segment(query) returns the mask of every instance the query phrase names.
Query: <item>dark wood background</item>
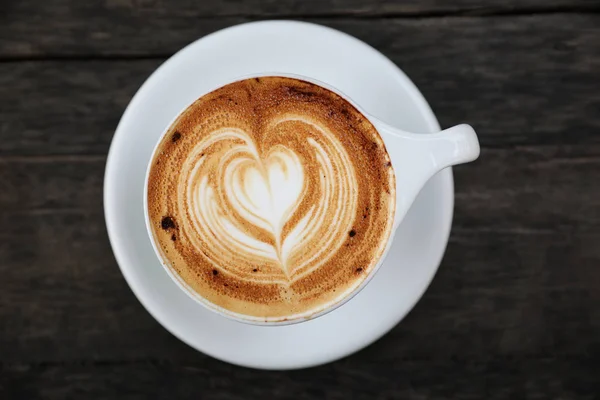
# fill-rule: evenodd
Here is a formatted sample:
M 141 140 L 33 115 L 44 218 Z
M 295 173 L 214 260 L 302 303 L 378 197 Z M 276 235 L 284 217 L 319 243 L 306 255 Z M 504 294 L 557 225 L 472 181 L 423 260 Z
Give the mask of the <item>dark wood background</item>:
M 0 399 L 192 398 L 219 399 L 279 398 L 284 399 L 507 398 L 598 399 L 600 389 L 600 2 L 579 0 L 226 0 L 115 0 L 0 1 Z M 271 18 L 288 18 L 312 21 L 348 32 L 379 49 L 403 69 L 421 89 L 444 127 L 469 121 L 481 135 L 482 155 L 476 165 L 456 168 L 456 211 L 450 243 L 441 267 L 429 290 L 409 316 L 382 340 L 349 358 L 317 368 L 288 372 L 266 372 L 234 367 L 195 352 L 170 335 L 142 308 L 122 278 L 108 242 L 102 211 L 102 181 L 108 146 L 121 114 L 138 87 L 161 62 L 187 43 L 215 30 L 246 21 Z

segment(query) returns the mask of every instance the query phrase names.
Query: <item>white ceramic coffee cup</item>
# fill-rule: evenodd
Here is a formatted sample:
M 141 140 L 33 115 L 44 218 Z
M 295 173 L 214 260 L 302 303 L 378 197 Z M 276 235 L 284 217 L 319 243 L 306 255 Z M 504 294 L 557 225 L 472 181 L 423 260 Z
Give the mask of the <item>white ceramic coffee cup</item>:
M 472 161 L 478 158 L 480 151 L 478 139 L 472 127 L 466 124 L 461 124 L 436 133 L 410 133 L 384 123 L 366 112 L 346 95 L 328 84 L 308 77 L 285 73 L 261 73 L 241 77 L 214 88 L 202 94 L 199 98 L 225 85 L 246 79 L 271 76 L 291 78 L 309 82 L 327 89 L 339 95 L 351 104 L 373 124 L 383 140 L 391 161 L 396 180 L 396 207 L 394 224 L 386 245 L 385 251 L 367 277 L 356 288 L 337 299 L 307 313 L 282 317 L 256 317 L 232 312 L 210 302 L 195 291 L 171 268 L 161 254 L 152 234 L 147 201 L 148 179 L 153 160 L 160 143 L 172 124 L 193 102 L 182 109 L 165 128 L 156 144 L 148 165 L 144 186 L 144 209 L 147 231 L 156 254 L 168 275 L 185 293 L 202 305 L 223 316 L 241 322 L 259 325 L 288 325 L 313 319 L 332 311 L 348 301 L 367 285 L 384 262 L 398 227 L 420 191 L 429 179 L 438 172 L 447 167 Z

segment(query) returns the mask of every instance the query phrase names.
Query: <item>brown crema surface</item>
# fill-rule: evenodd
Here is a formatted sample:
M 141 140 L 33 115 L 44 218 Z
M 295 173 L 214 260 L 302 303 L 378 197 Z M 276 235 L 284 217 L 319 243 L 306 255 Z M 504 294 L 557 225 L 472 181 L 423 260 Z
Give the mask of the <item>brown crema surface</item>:
M 284 77 L 261 77 L 235 82 L 203 96 L 186 109 L 171 126 L 159 145 L 150 166 L 147 198 L 150 224 L 154 240 L 165 264 L 177 279 L 212 305 L 257 320 L 281 320 L 310 316 L 341 300 L 358 287 L 377 264 L 390 237 L 395 211 L 395 177 L 383 141 L 371 123 L 349 103 L 333 92 L 308 82 Z

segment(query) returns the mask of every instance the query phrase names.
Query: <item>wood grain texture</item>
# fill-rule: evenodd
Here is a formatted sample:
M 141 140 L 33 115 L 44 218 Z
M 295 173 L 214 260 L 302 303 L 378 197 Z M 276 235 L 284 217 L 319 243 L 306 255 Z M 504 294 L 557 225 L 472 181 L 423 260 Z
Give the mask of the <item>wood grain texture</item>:
M 347 17 L 360 18 L 422 17 L 452 15 L 485 15 L 565 11 L 580 12 L 600 10 L 600 3 L 596 0 L 494 0 L 483 2 L 479 0 L 385 0 L 373 1 L 351 0 L 285 0 L 249 0 L 215 1 L 117 0 L 99 1 L 56 0 L 51 2 L 42 2 L 34 0 L 8 0 L 0 3 L 0 53 L 1 57 L 72 54 L 144 54 L 148 52 L 172 52 L 186 43 L 212 31 L 240 22 L 268 18 L 284 18 L 293 19 L 304 18 L 321 19 Z M 373 26 L 381 27 L 381 22 Z
M 37 62 L 0 64 L 0 136 L 5 142 L 0 145 L 0 152 L 3 156 L 12 155 L 98 154 L 105 155 L 122 112 L 137 89 L 154 69 L 159 65 L 161 61 L 127 62 L 112 63 L 107 61 L 69 63 L 37 61 Z
M 384 25 L 361 21 L 346 21 L 347 30 L 356 33 L 380 49 L 402 68 L 421 89 L 444 126 L 467 121 L 475 127 L 484 146 L 555 145 L 600 143 L 600 114 L 600 91 L 597 76 L 600 65 L 600 23 L 600 16 L 553 15 L 543 17 L 497 18 L 455 18 L 438 21 L 390 21 Z M 37 61 L 0 64 L 0 155 L 105 154 L 120 115 L 131 97 L 146 78 L 163 60 L 107 60 L 63 62 L 59 61 Z M 411 40 L 397 40 L 408 36 Z
M 459 359 L 439 360 L 397 360 L 393 363 L 362 360 L 363 352 L 351 358 L 337 363 L 303 371 L 279 372 L 257 371 L 232 367 L 219 362 L 202 362 L 175 364 L 155 361 L 117 364 L 90 364 L 19 366 L 4 367 L 0 375 L 0 395 L 17 399 L 104 399 L 108 398 L 131 399 L 199 399 L 216 400 L 283 399 L 306 400 L 312 399 L 345 400 L 349 398 L 359 400 L 408 399 L 413 400 L 436 399 L 513 399 L 518 398 L 539 399 L 590 400 L 597 399 L 599 386 L 593 360 L 589 358 L 558 358 L 530 359 L 525 357 L 505 358 L 472 362 Z
M 452 0 L 303 1 L 297 0 L 166 1 L 162 0 L 52 1 L 0 1 L 0 315 L 0 399 L 200 398 L 225 400 L 254 398 L 323 399 L 507 399 L 517 398 L 596 399 L 600 390 L 597 367 L 600 357 L 600 187 L 596 184 L 600 171 L 600 1 L 575 0 Z M 474 164 L 455 168 L 456 199 L 453 229 L 446 255 L 432 285 L 412 312 L 383 339 L 349 358 L 319 368 L 288 372 L 253 371 L 221 363 L 188 348 L 168 333 L 143 309 L 125 283 L 112 255 L 102 213 L 102 183 L 107 149 L 121 114 L 138 87 L 166 57 L 200 36 L 234 24 L 270 17 L 301 19 L 321 23 L 352 34 L 381 50 L 410 76 L 428 99 L 443 127 L 466 121 L 474 124 L 483 145 L 481 158 Z
M 37 12 L 17 11 L 33 0 L 10 3 L 4 13 L 0 12 L 0 59 L 6 60 L 50 57 L 59 58 L 83 58 L 106 57 L 111 58 L 166 57 L 202 36 L 230 26 L 254 20 L 253 18 L 234 16 L 200 18 L 194 14 L 159 11 L 155 12 L 111 5 L 110 1 L 101 3 L 113 11 L 103 12 L 92 7 L 99 2 L 76 2 L 68 7 L 61 7 L 38 5 Z M 597 30 L 599 14 L 574 13 L 539 15 L 526 13 L 518 16 L 461 17 L 399 18 L 393 16 L 383 19 L 316 17 L 289 17 L 332 27 L 357 37 L 383 51 L 386 55 L 394 57 L 387 49 L 408 49 L 412 55 L 427 55 L 427 49 L 420 48 L 428 43 L 440 44 L 434 48 L 439 51 L 457 49 L 476 51 L 504 50 L 507 54 L 512 47 L 520 48 L 525 46 L 545 55 L 549 52 L 566 62 L 569 54 L 580 46 L 597 45 L 597 41 L 589 40 Z M 600 0 L 587 2 L 600 11 Z M 192 3 L 214 6 L 215 1 Z M 477 58 L 485 58 L 485 52 Z M 514 39 L 525 34 L 519 41 Z M 496 62 L 503 59 L 492 57 Z M 364 4 L 375 4 L 371 2 L 360 2 Z M 282 5 L 288 2 L 275 2 Z
M 536 146 L 518 146 L 506 148 L 483 148 L 479 159 L 471 164 L 454 167 L 455 187 L 455 212 L 454 227 L 461 229 L 468 228 L 501 232 L 543 233 L 560 231 L 566 234 L 570 232 L 597 231 L 600 226 L 600 194 L 596 185 L 591 184 L 600 174 L 600 146 L 596 145 L 582 146 L 552 145 Z

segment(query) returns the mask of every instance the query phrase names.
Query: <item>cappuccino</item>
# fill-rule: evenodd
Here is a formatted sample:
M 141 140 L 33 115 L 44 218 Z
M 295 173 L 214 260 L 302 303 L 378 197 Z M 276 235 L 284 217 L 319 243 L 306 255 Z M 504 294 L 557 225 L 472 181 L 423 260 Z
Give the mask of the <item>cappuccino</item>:
M 256 319 L 287 319 L 310 316 L 344 299 L 361 284 L 380 260 L 391 234 L 395 210 L 395 177 L 383 140 L 370 122 L 346 100 L 323 87 L 297 79 L 278 77 L 261 77 L 235 82 L 203 96 L 187 108 L 170 126 L 156 150 L 149 170 L 147 200 L 152 236 L 164 263 L 182 284 L 222 310 Z

